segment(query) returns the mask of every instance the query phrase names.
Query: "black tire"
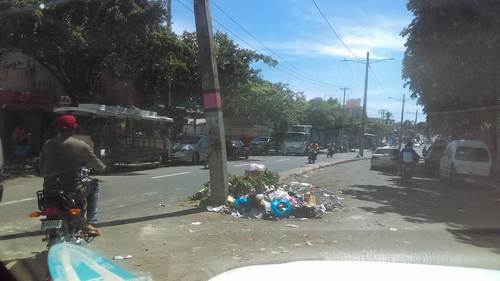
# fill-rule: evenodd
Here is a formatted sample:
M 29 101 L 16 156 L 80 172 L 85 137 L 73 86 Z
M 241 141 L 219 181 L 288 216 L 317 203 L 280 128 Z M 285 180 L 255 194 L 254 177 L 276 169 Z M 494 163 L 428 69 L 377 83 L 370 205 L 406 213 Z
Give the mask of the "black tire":
M 192 163 L 193 165 L 197 165 L 199 163 L 200 157 L 198 152 L 194 152 L 192 158 Z

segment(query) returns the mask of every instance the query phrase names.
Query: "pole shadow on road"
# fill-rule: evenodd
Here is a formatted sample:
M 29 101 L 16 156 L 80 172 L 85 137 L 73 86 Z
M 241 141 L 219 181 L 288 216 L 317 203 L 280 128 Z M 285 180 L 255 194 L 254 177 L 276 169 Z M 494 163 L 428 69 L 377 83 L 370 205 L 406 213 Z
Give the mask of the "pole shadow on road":
M 367 206 L 359 208 L 368 212 L 380 214 L 394 213 L 403 216 L 406 221 L 419 224 L 432 223 L 443 223 L 447 225 L 447 231 L 453 234 L 455 239 L 459 242 L 489 249 L 495 253 L 500 253 L 500 189 L 490 186 L 480 186 L 449 184 L 442 182 L 438 179 L 429 177 L 423 173 L 422 167 L 417 167 L 414 177 L 402 185 L 399 177 L 395 173 L 379 172 L 389 177 L 389 185 L 354 185 L 343 193 L 359 200 L 376 203 L 380 206 L 372 207 Z
M 205 211 L 204 209 L 200 208 L 191 208 L 189 209 L 183 210 L 169 213 L 165 213 L 147 216 L 132 218 L 122 219 L 111 221 L 100 223 L 99 223 L 95 226 L 99 227 L 106 227 L 119 225 L 135 223 L 166 218 L 176 217 L 183 216 L 200 213 Z
M 25 258 L 20 259 L 4 260 L 0 261 L 6 266 L 9 266 L 9 271 L 19 280 L 45 280 L 44 276 L 48 276 L 47 265 L 47 259 L 48 251 L 43 251 L 41 252 L 32 252 L 33 256 Z
M 176 217 L 194 214 L 200 213 L 206 211 L 201 208 L 191 208 L 188 209 L 167 213 L 158 214 L 147 216 L 131 218 L 121 219 L 105 222 L 99 223 L 95 225 L 98 227 L 106 227 L 127 224 L 135 223 L 166 218 Z M 37 236 L 43 235 L 45 232 L 38 230 L 36 231 L 31 231 L 9 234 L 0 236 L 0 241 L 7 240 Z

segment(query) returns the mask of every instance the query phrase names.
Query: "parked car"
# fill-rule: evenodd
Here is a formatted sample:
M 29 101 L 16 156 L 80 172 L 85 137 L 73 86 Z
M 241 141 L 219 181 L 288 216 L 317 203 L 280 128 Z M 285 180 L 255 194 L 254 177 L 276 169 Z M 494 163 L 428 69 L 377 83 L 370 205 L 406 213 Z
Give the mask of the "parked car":
M 491 154 L 487 145 L 483 141 L 469 140 L 457 140 L 449 143 L 440 161 L 439 175 L 443 178 L 450 180 L 458 180 L 473 183 L 486 178 L 490 175 L 492 163 Z
M 399 157 L 399 150 L 396 148 L 385 147 L 381 147 L 376 149 L 371 158 L 370 167 L 371 170 L 380 169 L 386 169 L 397 170 Z
M 261 136 L 257 137 L 251 141 L 249 146 L 250 152 L 252 155 L 256 155 L 267 154 L 268 152 L 276 150 L 276 143 L 274 139 L 272 137 L 268 136 Z
M 426 172 L 433 174 L 438 174 L 440 162 L 440 160 L 446 148 L 447 144 L 447 143 L 442 141 L 439 141 L 432 143 L 428 149 L 427 150 L 425 155 L 424 156 L 424 168 Z
M 227 140 L 226 141 L 226 150 L 228 158 L 240 158 L 245 157 L 243 158 L 248 159 L 250 152 L 249 148 L 245 146 L 244 142 L 241 139 L 237 138 L 231 138 Z
M 171 153 L 171 160 L 173 161 L 188 162 L 193 164 L 197 164 L 201 162 L 206 162 L 208 154 L 208 140 L 206 136 L 181 136 L 177 137 Z

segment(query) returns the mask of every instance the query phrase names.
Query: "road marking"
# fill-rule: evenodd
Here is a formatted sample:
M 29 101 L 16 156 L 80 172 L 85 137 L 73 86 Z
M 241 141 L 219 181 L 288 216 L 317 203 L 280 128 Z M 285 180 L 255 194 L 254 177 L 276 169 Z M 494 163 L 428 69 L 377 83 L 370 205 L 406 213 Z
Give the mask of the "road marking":
M 16 200 L 9 201 L 1 203 L 0 202 L 0 206 L 10 205 L 13 204 L 27 201 L 36 200 L 38 199 L 33 197 L 31 198 L 27 198 Z
M 284 159 L 280 159 L 276 161 L 278 162 L 288 161 L 291 159 L 286 158 Z
M 187 174 L 192 173 L 190 172 L 179 172 L 181 173 L 177 173 L 165 175 L 151 177 L 151 179 L 157 179 L 162 178 L 175 176 Z
M 234 165 L 234 167 L 240 167 L 247 166 L 251 165 L 251 163 L 248 163 L 244 164 Z

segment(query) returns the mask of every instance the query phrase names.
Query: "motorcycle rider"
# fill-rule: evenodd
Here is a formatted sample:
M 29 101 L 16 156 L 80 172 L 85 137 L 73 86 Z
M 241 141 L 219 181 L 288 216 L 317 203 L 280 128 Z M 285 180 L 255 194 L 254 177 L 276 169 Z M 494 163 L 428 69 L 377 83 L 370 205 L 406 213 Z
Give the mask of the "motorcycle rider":
M 318 143 L 316 141 L 312 141 L 309 145 L 309 162 L 314 161 L 315 161 L 319 152 L 320 147 Z
M 76 118 L 72 115 L 68 114 L 59 117 L 56 121 L 56 126 L 58 133 L 56 137 L 45 142 L 40 153 L 39 160 L 40 172 L 44 179 L 44 190 L 57 189 L 75 189 L 78 185 L 79 174 L 83 166 L 89 167 L 98 171 L 103 171 L 107 168 L 96 156 L 89 145 L 73 136 L 78 126 Z M 99 187 L 96 181 L 95 183 L 89 186 L 87 192 L 87 214 L 88 224 L 85 229 L 90 235 L 99 236 L 99 232 L 94 225 L 97 221 L 97 217 L 99 193 Z
M 405 147 L 401 150 L 399 160 L 400 158 L 400 173 L 402 173 L 403 164 L 410 165 L 411 165 L 413 171 L 415 164 L 419 161 L 420 157 L 417 152 L 413 149 L 413 145 L 411 141 L 408 141 Z
M 319 142 L 314 141 L 313 140 L 309 146 L 309 148 L 312 152 L 313 151 L 317 153 L 319 151 L 320 147 L 321 146 L 317 143 Z
M 335 152 L 336 148 L 336 143 L 333 141 L 329 143 L 327 147 L 327 156 L 328 156 L 332 157 Z

